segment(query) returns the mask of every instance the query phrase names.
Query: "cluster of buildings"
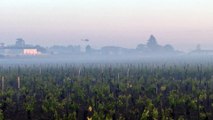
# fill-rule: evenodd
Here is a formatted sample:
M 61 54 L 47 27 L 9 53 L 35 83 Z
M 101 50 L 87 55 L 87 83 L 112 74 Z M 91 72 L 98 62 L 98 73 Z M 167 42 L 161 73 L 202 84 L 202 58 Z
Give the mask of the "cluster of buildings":
M 17 42 L 13 45 L 6 46 L 4 43 L 0 43 L 0 55 L 5 56 L 33 56 L 42 54 L 42 51 L 38 50 L 40 49 L 40 46 L 27 45 L 23 39 L 19 38 L 15 41 Z
M 172 46 L 168 44 L 164 46 L 163 45 L 159 45 L 156 39 L 153 35 L 151 35 L 146 44 L 139 44 L 136 48 L 132 48 L 132 49 L 120 47 L 112 46 L 105 46 L 100 49 L 96 49 L 90 48 L 92 47 L 88 45 L 86 48 L 86 53 L 94 54 L 109 55 L 147 55 L 145 56 L 154 55 L 167 55 L 176 53 L 179 51 L 175 51 L 173 47 L 174 46 Z
M 156 39 L 152 34 L 148 40 L 147 44 L 139 44 L 136 48 L 132 49 L 114 46 L 105 46 L 100 49 L 95 49 L 93 48 L 89 45 L 86 46 L 85 51 L 83 51 L 82 52 L 80 44 L 79 46 L 71 46 L 73 45 L 65 46 L 58 46 L 58 45 L 47 48 L 42 47 L 38 45 L 37 46 L 26 44 L 24 40 L 21 38 L 16 39 L 16 41 L 14 45 L 10 45 L 6 46 L 4 43 L 0 43 L 0 56 L 31 56 L 48 55 L 52 55 L 56 56 L 63 55 L 69 56 L 70 55 L 100 55 L 98 56 L 105 55 L 103 56 L 110 55 L 116 55 L 114 56 L 121 55 L 141 55 L 160 54 L 168 54 L 172 53 L 172 54 L 176 52 L 171 45 L 168 45 L 162 46 L 158 44 Z
M 213 50 L 207 50 L 201 49 L 201 46 L 199 45 L 197 45 L 196 49 L 190 52 L 189 54 L 192 55 L 213 55 Z
M 71 45 L 67 46 L 54 46 L 47 48 L 37 45 L 36 46 L 32 45 L 26 44 L 24 40 L 21 38 L 16 39 L 16 41 L 14 45 L 7 45 L 7 47 L 4 43 L 0 43 L 0 57 L 5 57 L 10 56 L 8 57 L 15 56 L 13 57 L 20 56 L 34 56 L 47 55 L 58 56 L 63 55 L 67 56 L 72 55 L 86 55 L 105 56 L 109 55 L 114 56 L 122 55 L 120 56 L 133 55 L 137 56 L 139 55 L 143 56 L 158 55 L 172 55 L 177 54 L 182 52 L 180 52 L 175 50 L 172 46 L 168 44 L 163 46 L 164 45 L 159 45 L 156 39 L 153 35 L 151 35 L 148 40 L 146 44 L 140 44 L 135 48 L 132 49 L 114 46 L 105 46 L 99 49 L 95 49 L 93 48 L 89 45 L 86 46 L 85 51 L 82 51 L 80 45 L 76 46 Z M 201 50 L 200 46 L 198 46 L 196 50 L 195 50 L 189 53 L 195 55 L 206 54 L 213 54 L 213 50 Z

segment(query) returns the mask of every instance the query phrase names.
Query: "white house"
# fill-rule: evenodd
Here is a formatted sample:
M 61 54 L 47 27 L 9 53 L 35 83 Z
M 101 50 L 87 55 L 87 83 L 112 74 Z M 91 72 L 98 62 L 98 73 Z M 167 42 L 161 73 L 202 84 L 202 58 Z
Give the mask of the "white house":
M 33 49 L 23 49 L 23 55 L 39 55 L 40 53 L 40 51 L 39 53 L 37 49 L 35 49 L 31 48 Z

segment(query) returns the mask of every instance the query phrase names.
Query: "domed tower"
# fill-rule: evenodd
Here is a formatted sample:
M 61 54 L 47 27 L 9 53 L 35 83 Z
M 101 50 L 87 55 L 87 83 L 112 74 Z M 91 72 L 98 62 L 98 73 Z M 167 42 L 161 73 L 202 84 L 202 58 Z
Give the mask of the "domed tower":
M 148 40 L 147 45 L 147 47 L 153 50 L 158 49 L 159 46 L 156 39 L 152 34 Z

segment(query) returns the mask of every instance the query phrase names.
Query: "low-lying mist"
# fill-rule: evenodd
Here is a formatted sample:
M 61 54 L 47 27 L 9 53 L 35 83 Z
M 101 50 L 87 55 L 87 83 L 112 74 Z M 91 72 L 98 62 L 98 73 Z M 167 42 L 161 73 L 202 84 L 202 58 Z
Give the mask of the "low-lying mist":
M 79 65 L 84 64 L 133 64 L 152 64 L 161 65 L 165 64 L 167 65 L 171 65 L 176 64 L 174 65 L 189 64 L 209 64 L 213 63 L 213 56 L 207 55 L 189 55 L 183 54 L 185 55 L 162 55 L 142 56 L 136 55 L 138 56 L 128 55 L 108 55 L 104 56 L 92 55 L 88 55 L 80 56 L 82 55 L 64 56 L 51 56 L 35 57 L 37 56 L 29 57 L 24 57 L 4 58 L 0 58 L 0 65 L 4 65 L 2 66 L 9 65 L 39 65 L 43 64 L 54 65 L 79 64 Z

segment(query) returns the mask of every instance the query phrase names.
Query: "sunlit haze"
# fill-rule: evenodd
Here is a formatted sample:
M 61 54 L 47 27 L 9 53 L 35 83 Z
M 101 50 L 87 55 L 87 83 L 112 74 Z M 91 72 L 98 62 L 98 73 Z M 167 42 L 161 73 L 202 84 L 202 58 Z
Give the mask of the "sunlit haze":
M 157 38 L 159 44 L 172 44 L 177 49 L 187 51 L 194 49 L 197 44 L 201 44 L 202 47 L 208 49 L 213 49 L 213 0 L 17 0 L 0 0 L 0 43 L 3 42 L 7 44 L 11 44 L 14 43 L 16 38 L 21 37 L 28 43 L 35 44 L 39 44 L 43 46 L 50 46 L 55 44 L 62 45 L 79 45 L 84 44 L 80 39 L 90 39 L 89 43 L 92 47 L 99 48 L 106 45 L 121 46 L 130 48 L 134 48 L 141 43 L 146 43 L 151 33 Z

